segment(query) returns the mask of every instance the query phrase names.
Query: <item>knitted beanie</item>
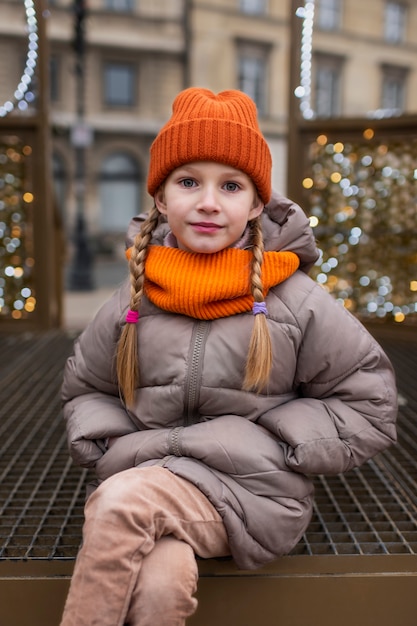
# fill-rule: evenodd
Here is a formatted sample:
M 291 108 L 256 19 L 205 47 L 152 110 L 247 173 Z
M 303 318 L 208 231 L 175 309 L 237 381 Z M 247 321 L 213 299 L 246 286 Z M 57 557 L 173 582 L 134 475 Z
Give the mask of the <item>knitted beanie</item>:
M 258 126 L 256 106 L 252 99 L 241 91 L 233 90 L 224 91 L 216 95 L 208 89 L 198 88 L 188 88 L 178 94 L 173 103 L 172 116 L 158 134 L 150 149 L 150 162 L 147 185 L 149 194 L 153 197 L 158 188 L 173 170 L 184 164 L 197 161 L 214 161 L 229 165 L 246 173 L 254 183 L 261 199 L 266 204 L 270 200 L 272 159 L 267 143 Z

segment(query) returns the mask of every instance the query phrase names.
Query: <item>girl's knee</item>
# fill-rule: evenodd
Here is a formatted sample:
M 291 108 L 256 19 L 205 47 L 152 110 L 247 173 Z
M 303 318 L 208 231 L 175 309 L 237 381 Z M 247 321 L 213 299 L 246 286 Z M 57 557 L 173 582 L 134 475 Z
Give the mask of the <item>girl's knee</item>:
M 101 483 L 88 499 L 85 508 L 85 515 L 87 519 L 91 515 L 105 515 L 109 511 L 114 511 L 121 507 L 125 507 L 132 499 L 132 478 L 137 478 L 132 473 L 139 473 L 135 467 L 115 474 Z

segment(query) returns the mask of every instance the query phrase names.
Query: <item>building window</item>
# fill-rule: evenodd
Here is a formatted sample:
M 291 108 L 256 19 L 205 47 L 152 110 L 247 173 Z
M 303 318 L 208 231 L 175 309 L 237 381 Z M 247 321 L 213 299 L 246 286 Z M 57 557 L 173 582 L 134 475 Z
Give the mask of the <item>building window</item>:
M 105 8 L 110 11 L 119 12 L 132 12 L 134 7 L 134 0 L 105 0 Z
M 50 98 L 51 102 L 55 102 L 59 101 L 60 93 L 60 82 L 59 80 L 60 76 L 59 59 L 55 56 L 51 56 L 50 59 L 49 71 L 50 91 Z
M 340 116 L 341 112 L 341 75 L 343 63 L 343 58 L 338 56 L 317 54 L 314 59 L 315 63 L 314 90 L 313 98 L 314 102 L 314 110 L 317 117 L 333 117 Z
M 142 175 L 140 168 L 136 160 L 129 154 L 118 152 L 110 155 L 103 161 L 100 173 L 100 184 L 99 188 L 101 213 L 100 225 L 102 233 L 123 233 L 131 218 L 141 212 L 140 205 L 140 194 Z
M 117 62 L 107 62 L 104 67 L 104 104 L 111 106 L 131 106 L 135 103 L 136 69 L 133 64 Z
M 341 0 L 319 0 L 317 8 L 317 23 L 318 27 L 324 30 L 339 30 L 341 23 Z
M 254 44 L 240 44 L 238 50 L 238 88 L 252 98 L 256 104 L 259 116 L 265 116 L 267 113 L 267 77 L 268 55 L 267 49 L 263 46 L 259 46 Z
M 406 83 L 408 71 L 407 68 L 387 65 L 382 65 L 382 83 L 381 106 L 382 110 L 388 110 L 397 113 L 404 111 L 405 107 L 405 103 Z
M 241 12 L 253 15 L 261 15 L 266 13 L 267 4 L 267 0 L 240 0 L 240 8 Z
M 396 2 L 387 2 L 385 6 L 385 33 L 384 31 L 385 40 L 390 43 L 402 43 L 405 39 L 406 9 L 404 4 Z

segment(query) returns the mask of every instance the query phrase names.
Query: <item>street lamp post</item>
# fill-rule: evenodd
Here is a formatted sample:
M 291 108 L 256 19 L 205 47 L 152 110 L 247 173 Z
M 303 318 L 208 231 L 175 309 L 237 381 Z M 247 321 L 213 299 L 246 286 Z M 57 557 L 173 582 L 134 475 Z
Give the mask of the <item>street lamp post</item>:
M 93 266 L 93 257 L 88 237 L 85 216 L 85 155 L 86 149 L 91 143 L 91 132 L 84 119 L 85 113 L 85 107 L 84 103 L 85 95 L 84 66 L 85 44 L 85 35 L 84 28 L 86 13 L 86 0 L 74 0 L 74 13 L 75 17 L 74 32 L 74 37 L 76 92 L 77 119 L 71 134 L 71 142 L 74 148 L 75 158 L 75 183 L 76 219 L 74 233 L 74 254 L 69 279 L 69 288 L 74 291 L 87 291 L 93 288 L 92 270 Z

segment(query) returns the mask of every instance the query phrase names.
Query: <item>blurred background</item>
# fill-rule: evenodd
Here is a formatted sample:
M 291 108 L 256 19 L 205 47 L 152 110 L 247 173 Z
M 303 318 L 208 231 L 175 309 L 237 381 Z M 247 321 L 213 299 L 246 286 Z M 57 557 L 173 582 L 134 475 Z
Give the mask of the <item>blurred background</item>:
M 247 92 L 257 103 L 261 127 L 273 154 L 273 187 L 302 205 L 311 222 L 323 253 L 312 276 L 356 315 L 368 322 L 414 324 L 417 317 L 417 1 L 355 0 L 52 0 L 0 0 L 0 328 L 15 330 L 58 327 L 66 323 L 66 307 L 72 306 L 74 312 L 102 300 L 126 275 L 124 236 L 130 217 L 151 208 L 146 186 L 149 148 L 155 136 L 170 115 L 172 102 L 178 91 L 190 85 L 206 87 L 216 92 L 233 87 Z
M 258 576 L 235 576 L 228 563 L 203 561 L 200 590 L 201 610 L 194 624 L 277 624 L 303 624 L 379 626 L 414 626 L 416 622 L 417 534 L 417 350 L 417 0 L 0 0 L 0 581 L 0 626 L 58 626 L 81 537 L 86 486 L 91 478 L 89 470 L 77 468 L 69 457 L 61 413 L 60 386 L 64 367 L 74 339 L 127 274 L 124 238 L 129 219 L 152 206 L 146 188 L 150 144 L 171 113 L 172 100 L 181 89 L 193 85 L 219 91 L 232 88 L 244 90 L 257 102 L 260 125 L 273 155 L 273 187 L 301 205 L 309 218 L 322 254 L 311 274 L 318 283 L 365 324 L 386 349 L 397 374 L 399 399 L 398 444 L 346 476 L 317 477 L 315 511 L 310 527 L 294 551 Z

